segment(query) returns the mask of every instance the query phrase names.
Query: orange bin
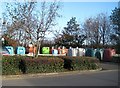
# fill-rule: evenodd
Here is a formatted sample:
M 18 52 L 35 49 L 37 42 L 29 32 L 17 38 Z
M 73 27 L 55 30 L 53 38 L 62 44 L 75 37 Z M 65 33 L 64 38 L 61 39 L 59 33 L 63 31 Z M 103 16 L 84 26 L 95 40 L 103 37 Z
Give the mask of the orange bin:
M 67 54 L 68 53 L 68 49 L 62 49 L 62 54 Z
M 29 48 L 29 53 L 34 53 L 35 54 L 37 50 L 37 47 L 31 46 Z

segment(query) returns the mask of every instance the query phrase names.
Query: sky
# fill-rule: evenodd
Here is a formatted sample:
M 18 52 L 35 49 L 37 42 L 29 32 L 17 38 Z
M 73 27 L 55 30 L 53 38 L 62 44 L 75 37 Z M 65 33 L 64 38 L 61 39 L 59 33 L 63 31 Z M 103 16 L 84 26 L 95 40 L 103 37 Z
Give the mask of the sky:
M 59 11 L 59 14 L 63 16 L 61 18 L 57 18 L 57 20 L 56 20 L 58 24 L 57 25 L 57 26 L 52 29 L 56 30 L 60 30 L 58 29 L 62 30 L 64 26 L 65 28 L 67 25 L 67 23 L 72 17 L 76 17 L 76 19 L 78 23 L 78 24 L 82 24 L 85 20 L 86 19 L 90 17 L 93 17 L 100 13 L 105 13 L 109 16 L 112 12 L 112 9 L 113 11 L 115 7 L 118 7 L 118 2 L 61 2 L 61 7 Z M 1 16 L 2 12 L 4 12 L 4 7 L 5 9 L 3 2 L 1 2 L 0 5 L 1 6 L 0 11 L 0 18 L 2 15 Z
M 57 20 L 58 24 L 56 28 L 57 30 L 57 28 L 61 30 L 64 29 L 62 28 L 67 26 L 67 22 L 72 18 L 70 17 L 76 17 L 76 19 L 78 23 L 78 24 L 82 25 L 85 20 L 86 19 L 90 17 L 94 17 L 98 14 L 101 13 L 105 13 L 109 16 L 112 12 L 113 9 L 114 11 L 114 8 L 118 6 L 118 3 L 116 2 L 64 2 L 63 4 L 62 2 L 62 6 L 60 12 L 60 14 L 63 16 Z
M 118 6 L 118 3 L 116 2 L 65 2 L 65 4 L 64 2 L 61 10 L 60 11 L 61 16 L 62 14 L 62 18 L 59 18 L 59 22 L 60 24 L 58 25 L 62 25 L 66 26 L 67 22 L 72 18 L 70 17 L 76 17 L 76 18 L 78 22 L 79 23 L 83 23 L 85 19 L 90 18 L 88 17 L 93 17 L 100 13 L 105 13 L 109 16 L 112 12 L 113 9 L 114 11 L 114 8 Z

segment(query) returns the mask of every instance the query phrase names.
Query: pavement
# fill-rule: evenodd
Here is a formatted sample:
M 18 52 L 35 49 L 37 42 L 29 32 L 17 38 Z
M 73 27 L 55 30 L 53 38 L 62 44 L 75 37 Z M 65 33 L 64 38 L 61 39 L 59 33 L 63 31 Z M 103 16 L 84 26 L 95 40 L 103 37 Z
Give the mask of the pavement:
M 119 82 L 118 84 L 119 80 L 118 82 L 118 71 L 116 70 L 105 70 L 101 71 L 93 71 L 87 72 L 89 71 L 85 72 L 76 72 L 78 73 L 72 72 L 68 74 L 58 74 L 43 76 L 38 76 L 29 78 L 28 76 L 28 78 L 14 79 L 11 80 L 11 79 L 2 80 L 2 86 L 112 86 L 110 87 L 114 86 L 118 86 Z
M 108 62 L 100 62 L 99 65 L 103 70 L 119 70 L 120 66 L 118 63 Z
M 34 78 L 39 77 L 51 77 L 60 76 L 71 75 L 81 73 L 81 74 L 88 73 L 92 72 L 91 73 L 93 72 L 100 71 L 103 69 L 101 67 L 100 69 L 92 70 L 76 71 L 74 71 L 62 72 L 56 73 L 58 72 L 54 73 L 43 73 L 29 74 L 15 75 L 10 75 L 2 76 L 2 80 L 7 80 L 20 79 Z

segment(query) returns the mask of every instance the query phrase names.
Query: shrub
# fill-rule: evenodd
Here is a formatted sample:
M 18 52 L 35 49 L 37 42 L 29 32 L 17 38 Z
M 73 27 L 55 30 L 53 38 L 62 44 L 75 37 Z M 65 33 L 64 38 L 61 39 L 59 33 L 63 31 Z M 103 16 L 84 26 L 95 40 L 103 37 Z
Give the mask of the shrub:
M 96 69 L 100 67 L 96 64 L 99 62 L 98 59 L 91 57 L 62 57 L 64 60 L 64 68 L 68 69 L 69 70 L 85 70 Z
M 112 62 L 119 63 L 120 63 L 120 55 L 116 55 L 118 56 L 112 56 Z
M 66 56 L 62 57 L 52 57 L 54 56 L 48 57 L 44 56 L 36 58 L 32 57 L 24 56 L 3 56 L 2 61 L 2 74 L 5 75 L 13 75 L 17 74 L 34 73 L 42 73 L 55 72 L 59 72 L 67 70 L 86 70 L 99 68 L 98 67 L 97 63 L 100 61 L 98 59 L 91 57 L 70 57 Z
M 64 63 L 64 61 L 60 58 L 53 58 L 41 57 L 43 58 L 38 57 L 40 58 L 30 59 L 31 58 L 22 59 L 20 63 L 21 64 L 20 67 L 22 72 L 25 73 L 41 73 L 52 72 L 56 72 L 63 71 L 64 67 L 63 69 Z
M 3 56 L 2 61 L 2 73 L 3 75 L 7 75 L 12 74 L 10 75 L 20 74 L 21 73 L 19 69 L 19 62 L 22 58 L 19 56 Z

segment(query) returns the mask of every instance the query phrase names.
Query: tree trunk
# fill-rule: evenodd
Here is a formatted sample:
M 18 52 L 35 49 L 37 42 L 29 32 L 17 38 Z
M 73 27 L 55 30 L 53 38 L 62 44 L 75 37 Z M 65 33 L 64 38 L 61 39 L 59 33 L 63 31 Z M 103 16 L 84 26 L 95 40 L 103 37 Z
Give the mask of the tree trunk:
M 105 25 L 104 23 L 103 30 L 103 48 L 105 44 Z
M 41 44 L 41 42 L 42 40 L 39 41 L 38 39 L 37 44 L 37 48 L 35 56 L 37 58 L 40 50 Z

